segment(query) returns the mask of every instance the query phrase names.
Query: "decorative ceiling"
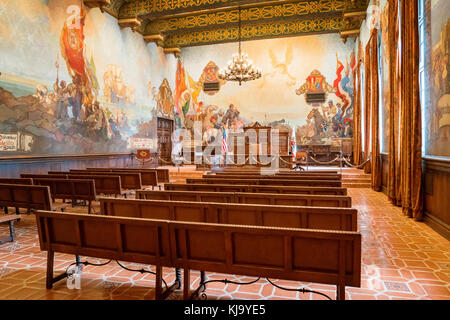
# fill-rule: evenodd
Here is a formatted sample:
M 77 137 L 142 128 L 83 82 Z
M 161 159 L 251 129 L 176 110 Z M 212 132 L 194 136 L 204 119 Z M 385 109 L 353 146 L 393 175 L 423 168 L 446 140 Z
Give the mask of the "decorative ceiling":
M 362 21 L 365 17 L 369 0 L 280 0 L 276 1 L 254 0 L 96 0 L 83 0 L 88 7 L 99 7 L 118 19 L 120 27 L 130 27 L 135 31 L 141 33 L 146 41 L 153 41 L 167 50 L 176 48 L 238 41 L 239 5 L 241 8 L 242 32 L 242 40 L 262 39 L 312 34 L 331 33 L 340 33 L 343 41 L 358 34 Z

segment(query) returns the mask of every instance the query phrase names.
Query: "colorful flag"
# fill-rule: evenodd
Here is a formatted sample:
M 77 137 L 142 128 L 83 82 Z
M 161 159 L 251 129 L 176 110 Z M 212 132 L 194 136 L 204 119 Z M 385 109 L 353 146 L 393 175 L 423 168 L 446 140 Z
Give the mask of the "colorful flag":
M 226 131 L 225 127 L 221 128 L 223 129 L 223 133 L 222 146 L 222 154 L 226 154 L 228 152 L 228 148 L 227 141 Z
M 73 78 L 77 73 L 81 78 L 83 85 L 87 85 L 89 80 L 86 71 L 86 67 L 84 55 L 84 22 L 85 18 L 83 14 L 83 10 L 81 10 L 80 16 L 76 18 L 78 18 L 80 22 L 79 25 L 68 27 L 66 21 L 62 30 L 60 38 L 60 42 L 61 52 L 66 62 L 68 70 Z
M 183 114 L 182 113 L 182 109 L 181 102 L 182 95 L 187 89 L 185 73 L 183 64 L 179 58 L 177 65 L 176 77 L 175 86 L 175 90 L 174 101 L 179 115 Z

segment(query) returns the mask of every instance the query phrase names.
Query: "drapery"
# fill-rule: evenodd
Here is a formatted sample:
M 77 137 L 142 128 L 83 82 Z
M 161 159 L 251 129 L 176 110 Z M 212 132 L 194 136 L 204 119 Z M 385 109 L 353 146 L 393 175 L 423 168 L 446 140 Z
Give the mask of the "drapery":
M 364 161 L 370 158 L 370 141 L 371 133 L 370 135 L 371 111 L 370 107 L 371 105 L 371 67 L 370 42 L 366 46 L 365 50 L 364 67 L 365 65 L 364 90 L 364 128 L 361 130 L 364 130 Z M 368 161 L 364 168 L 364 173 L 371 173 L 371 161 Z
M 361 124 L 361 65 L 360 50 L 358 50 L 358 62 L 353 75 L 354 83 L 354 112 L 353 135 L 353 161 L 355 165 L 360 165 L 362 162 L 362 147 Z
M 388 130 L 388 139 L 389 143 L 388 156 L 388 168 L 387 191 L 387 195 L 391 202 L 396 205 L 401 205 L 400 171 L 399 154 L 399 117 L 400 77 L 399 70 L 400 72 L 399 30 L 398 0 L 389 0 L 388 4 L 389 8 L 388 27 L 389 77 L 389 115 L 388 126 L 383 130 Z
M 401 69 L 400 102 L 400 166 L 401 205 L 405 214 L 417 220 L 422 219 L 423 200 L 422 196 L 421 137 L 421 113 L 419 83 L 419 43 L 418 20 L 418 0 L 406 0 L 400 2 L 401 40 L 400 65 Z
M 368 44 L 370 48 L 371 83 L 370 109 L 371 111 L 371 177 L 372 189 L 379 192 L 381 189 L 381 170 L 379 134 L 379 91 L 378 54 L 378 30 L 373 28 L 370 40 Z

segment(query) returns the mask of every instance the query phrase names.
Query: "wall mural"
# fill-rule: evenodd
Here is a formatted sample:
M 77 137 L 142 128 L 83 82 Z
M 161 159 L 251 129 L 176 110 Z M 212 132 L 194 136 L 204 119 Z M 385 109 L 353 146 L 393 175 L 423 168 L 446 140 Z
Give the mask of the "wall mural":
M 426 64 L 427 68 L 426 77 L 430 85 L 425 94 L 428 103 L 425 111 L 426 153 L 435 156 L 439 156 L 450 157 L 450 74 L 449 76 L 450 64 L 449 54 L 450 46 L 450 2 L 446 0 L 426 0 L 425 7 L 429 9 L 426 18 L 427 26 L 426 53 Z
M 169 81 L 163 78 L 165 74 L 172 74 L 170 65 L 176 63 L 174 58 L 166 58 L 161 49 L 152 44 L 145 44 L 140 35 L 132 32 L 129 28 L 121 30 L 114 18 L 95 9 L 81 8 L 79 0 L 3 0 L 0 4 L 0 100 L 0 155 L 23 154 L 61 154 L 123 152 L 135 149 L 138 143 L 156 149 L 156 120 L 157 110 L 169 118 L 172 114 L 173 106 Z M 161 83 L 158 93 L 151 87 L 151 83 Z
M 356 62 L 351 41 L 344 45 L 338 35 L 330 34 L 243 42 L 243 51 L 248 53 L 254 64 L 263 70 L 263 75 L 260 79 L 239 85 L 231 82 L 219 81 L 217 77 L 218 66 L 225 66 L 228 60 L 237 50 L 237 44 L 228 44 L 183 48 L 182 57 L 178 62 L 174 96 L 176 125 L 180 128 L 192 129 L 194 120 L 202 121 L 204 139 L 222 134 L 222 128 L 231 129 L 238 129 L 255 122 L 290 131 L 297 144 L 340 144 L 340 138 L 349 139 L 353 137 L 353 72 Z M 210 84 L 206 84 L 206 79 L 212 79 Z M 211 86 L 216 89 L 210 91 Z

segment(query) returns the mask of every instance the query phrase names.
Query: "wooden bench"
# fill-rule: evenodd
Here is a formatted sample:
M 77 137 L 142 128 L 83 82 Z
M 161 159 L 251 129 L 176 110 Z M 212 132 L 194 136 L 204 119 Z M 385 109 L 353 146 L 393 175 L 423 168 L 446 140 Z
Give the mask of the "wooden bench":
M 142 189 L 142 183 L 141 174 L 136 172 L 115 172 L 114 175 L 116 175 L 120 176 L 121 182 L 121 186 L 123 189 L 132 190 Z M 69 174 L 76 175 L 103 175 L 110 176 L 112 172 L 91 171 L 81 170 L 77 170 L 71 169 Z
M 310 228 L 317 229 L 334 230 L 357 231 L 357 210 L 352 208 L 334 208 L 296 206 L 247 204 L 235 203 L 196 202 L 182 201 L 150 200 L 105 198 L 99 197 L 101 214 L 107 215 L 154 219 L 200 222 L 221 223 L 247 225 L 257 225 L 283 227 Z
M 96 194 L 99 195 L 113 195 L 115 196 L 124 194 L 126 196 L 121 187 L 121 180 L 120 176 L 112 174 L 110 175 L 96 175 L 93 172 L 92 175 L 78 174 L 74 174 L 70 172 L 49 171 L 49 174 L 65 174 L 67 179 L 83 179 L 94 180 L 95 184 Z
M 229 225 L 179 222 L 169 224 L 169 233 L 171 237 L 172 262 L 174 267 L 184 269 L 184 281 L 183 290 L 185 299 L 190 297 L 190 270 L 202 270 L 209 272 L 232 274 L 297 281 L 337 285 L 336 297 L 341 300 L 345 299 L 345 286 L 351 286 L 360 287 L 361 269 L 361 235 L 357 232 L 335 232 L 327 230 L 307 230 L 303 229 Z M 205 289 L 207 282 L 227 282 L 223 280 L 214 280 L 201 283 L 196 292 Z
M 300 175 L 243 175 L 235 175 L 217 174 L 213 175 L 209 174 L 204 174 L 201 178 L 214 179 L 263 179 L 286 180 L 334 180 L 341 181 L 341 175 L 330 175 L 326 176 L 322 175 L 306 175 L 308 176 Z
M 45 211 L 37 211 L 36 218 L 39 237 L 40 249 L 47 252 L 47 265 L 46 288 L 51 289 L 54 283 L 67 277 L 66 272 L 54 277 L 54 252 L 76 255 L 76 264 L 81 264 L 80 256 L 84 256 L 152 265 L 156 266 L 156 299 L 163 299 L 171 291 L 162 292 L 162 267 L 171 267 L 171 254 L 168 227 L 168 223 L 163 221 L 136 219 L 67 213 L 61 214 Z M 182 282 L 178 279 L 177 287 Z
M 32 178 L 32 179 L 36 178 L 53 179 L 53 178 L 58 179 L 63 179 L 67 178 L 67 175 L 65 174 L 20 174 L 20 177 L 23 178 Z
M 155 200 L 184 201 L 212 202 L 227 203 L 267 204 L 268 205 L 285 205 L 308 206 L 335 207 L 351 207 L 351 197 L 345 196 L 314 195 L 267 193 L 247 193 L 225 192 L 211 192 L 189 191 L 160 191 L 136 190 L 136 199 Z
M 273 179 L 244 179 L 212 178 L 205 178 L 201 179 L 193 178 L 189 178 L 185 180 L 187 184 L 193 183 L 194 184 L 235 184 L 242 185 L 246 184 L 251 185 L 269 185 L 292 186 L 319 186 L 338 187 L 342 187 L 342 182 L 335 180 L 295 180 Z
M 47 270 L 46 287 L 50 290 L 55 282 L 67 277 L 67 272 L 54 277 L 54 252 L 72 254 L 78 257 L 75 262 L 80 264 L 79 255 L 154 265 L 156 269 L 156 300 L 166 296 L 162 292 L 162 267 L 184 268 L 184 299 L 190 298 L 190 270 L 201 270 L 212 272 L 287 280 L 337 285 L 337 299 L 345 299 L 345 286 L 359 287 L 361 275 L 361 235 L 357 232 L 268 227 L 186 222 L 89 215 L 67 213 L 63 214 L 39 210 L 36 215 L 41 250 L 47 251 Z M 206 288 L 207 281 L 202 280 L 197 291 Z M 178 275 L 172 288 L 180 283 Z
M 5 223 L 5 222 L 9 223 L 9 233 L 10 233 L 9 237 L 3 238 L 0 239 L 0 244 L 2 244 L 6 242 L 14 242 L 15 240 L 15 234 L 14 223 L 15 221 L 20 219 L 20 215 L 15 214 L 11 214 L 9 215 L 1 215 L 0 218 L 0 223 Z
M 76 201 L 88 201 L 88 212 L 90 215 L 92 208 L 92 201 L 96 201 L 96 193 L 95 184 L 94 180 L 82 179 L 43 179 L 37 178 L 33 180 L 36 185 L 42 185 L 50 187 L 50 192 L 52 200 L 55 201 L 55 199 L 68 199 L 72 200 L 72 205 L 76 205 Z
M 0 184 L 0 206 L 4 206 L 5 213 L 8 213 L 8 207 L 16 207 L 16 214 L 6 214 L 0 216 L 0 223 L 9 223 L 9 230 L 10 234 L 9 237 L 0 239 L 0 244 L 7 242 L 15 242 L 15 233 L 14 222 L 21 218 L 19 208 L 27 208 L 29 213 L 32 210 L 53 210 L 50 198 L 50 191 L 48 187 L 44 186 L 25 185 L 13 184 Z
M 158 183 L 168 183 L 170 182 L 170 178 L 169 169 L 163 169 L 157 168 L 153 169 L 143 168 L 106 168 L 109 170 L 124 170 L 128 171 L 129 170 L 133 170 L 141 172 L 156 172 L 157 174 L 157 179 Z M 103 168 L 87 168 L 87 170 L 103 170 Z
M 114 175 L 75 175 L 69 174 L 67 179 L 85 179 L 94 180 L 96 193 L 98 195 L 113 195 L 115 196 L 124 194 L 121 187 L 121 181 L 120 176 Z
M 49 187 L 45 186 L 26 185 L 10 184 L 0 184 L 0 206 L 5 208 L 5 213 L 8 213 L 8 207 L 16 207 L 16 213 L 19 213 L 19 208 L 24 208 L 29 210 L 53 210 L 51 200 Z
M 84 171 L 89 171 L 94 173 L 96 172 L 100 172 L 105 173 L 103 172 L 116 173 L 141 173 L 142 185 L 147 186 L 158 186 L 158 178 L 156 170 L 140 169 L 134 169 L 128 168 L 130 169 L 124 168 L 125 169 L 109 168 L 88 168 Z
M 33 180 L 30 178 L 0 178 L 0 184 L 16 184 L 27 185 L 31 185 L 33 184 Z
M 267 185 L 223 184 L 171 184 L 173 183 L 164 185 L 165 190 L 194 191 L 228 192 L 239 192 L 262 193 L 276 193 L 303 194 L 332 195 L 347 195 L 347 189 L 342 187 L 317 187 L 295 186 L 273 186 Z
M 306 174 L 310 173 L 327 174 L 338 174 L 338 170 L 312 170 L 304 171 L 282 170 L 272 170 L 268 169 L 262 170 L 260 168 L 256 167 L 254 169 L 250 169 L 246 168 L 245 169 L 239 168 L 214 168 L 209 171 L 219 173 L 217 172 L 226 173 L 245 173 L 243 174 L 252 173 L 262 173 L 262 172 L 266 173 L 269 171 L 271 171 L 282 174 Z

